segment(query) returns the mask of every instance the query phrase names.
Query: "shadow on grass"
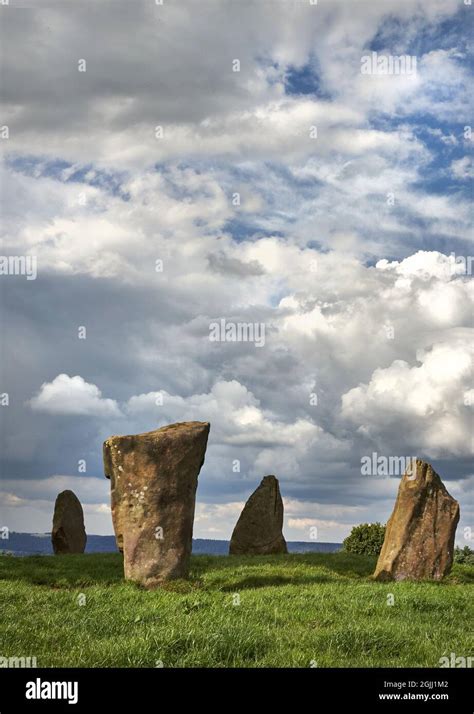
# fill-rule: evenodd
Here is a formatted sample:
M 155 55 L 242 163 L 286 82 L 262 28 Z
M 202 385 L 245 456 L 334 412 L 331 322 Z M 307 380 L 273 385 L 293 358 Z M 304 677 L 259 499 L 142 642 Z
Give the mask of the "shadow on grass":
M 377 557 L 358 555 L 342 552 L 337 553 L 321 553 L 255 556 L 256 555 L 242 556 L 195 556 L 192 560 L 192 569 L 196 575 L 202 575 L 210 570 L 224 573 L 229 570 L 237 571 L 237 574 L 244 574 L 240 571 L 258 569 L 269 571 L 275 568 L 275 573 L 268 572 L 268 577 L 280 580 L 282 585 L 289 582 L 302 583 L 305 578 L 312 582 L 319 578 L 323 577 L 330 580 L 330 573 L 352 579 L 368 578 L 374 571 Z M 282 571 L 286 568 L 291 569 L 291 576 L 286 576 Z M 311 570 L 318 569 L 318 573 L 313 576 Z
M 221 587 L 218 589 L 223 592 L 234 592 L 249 589 L 254 589 L 278 586 L 289 586 L 314 585 L 324 583 L 334 582 L 333 578 L 327 576 L 316 574 L 314 576 L 295 574 L 293 576 L 287 577 L 278 575 L 258 576 L 250 576 Z

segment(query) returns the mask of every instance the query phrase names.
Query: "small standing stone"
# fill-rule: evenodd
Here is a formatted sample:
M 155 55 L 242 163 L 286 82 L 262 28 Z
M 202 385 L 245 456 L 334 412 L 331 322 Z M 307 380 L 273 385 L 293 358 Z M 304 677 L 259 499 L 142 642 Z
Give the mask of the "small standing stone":
M 85 530 L 83 510 L 79 500 L 72 490 L 66 490 L 58 494 L 56 499 L 53 520 L 52 534 L 51 535 L 54 554 L 83 553 L 85 549 L 87 538 Z
M 258 488 L 252 494 L 247 501 L 235 527 L 231 539 L 229 553 L 233 555 L 242 555 L 246 554 L 261 555 L 287 553 L 287 545 L 282 533 L 284 509 L 277 478 L 272 475 L 264 477 Z

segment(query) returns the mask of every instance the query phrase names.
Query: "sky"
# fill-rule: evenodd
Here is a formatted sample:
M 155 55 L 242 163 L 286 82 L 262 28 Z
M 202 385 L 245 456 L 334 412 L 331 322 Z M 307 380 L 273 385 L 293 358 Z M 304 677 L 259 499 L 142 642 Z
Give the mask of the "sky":
M 401 473 L 361 473 L 363 459 L 417 456 L 431 462 L 462 509 L 456 540 L 462 546 L 474 541 L 472 189 L 472 37 L 474 7 L 459 0 L 317 0 L 201 0 L 54 2 L 12 0 L 1 7 L 3 56 L 1 128 L 2 256 L 34 257 L 35 272 L 5 270 L 1 276 L 1 434 L 0 525 L 14 531 L 49 532 L 55 499 L 60 490 L 72 489 L 82 501 L 88 533 L 112 534 L 108 480 L 103 476 L 102 443 L 109 435 L 145 432 L 170 423 L 197 419 L 211 423 L 206 460 L 199 477 L 194 535 L 203 538 L 228 538 L 248 496 L 267 473 L 278 476 L 285 507 L 284 535 L 289 540 L 340 542 L 358 522 L 385 522 L 393 509 Z M 265 342 L 210 340 L 211 323 L 263 325 Z M 382 73 L 373 57 L 416 57 L 416 72 Z M 368 56 L 373 65 L 370 74 L 360 71 Z

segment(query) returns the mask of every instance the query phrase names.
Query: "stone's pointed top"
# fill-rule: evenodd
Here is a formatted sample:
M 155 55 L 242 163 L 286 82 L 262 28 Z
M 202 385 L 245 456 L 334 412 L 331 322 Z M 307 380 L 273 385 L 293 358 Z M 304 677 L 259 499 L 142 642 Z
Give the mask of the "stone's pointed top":
M 287 546 L 282 533 L 283 519 L 283 504 L 279 488 L 278 480 L 273 474 L 264 477 L 257 488 L 251 495 L 247 501 L 232 534 L 229 553 L 237 555 L 250 554 L 268 554 L 287 553 Z
M 417 457 L 407 468 L 400 484 L 400 489 L 420 489 L 430 484 L 434 487 L 439 488 L 445 494 L 450 496 L 445 485 L 438 474 L 434 469 L 431 464 Z
M 400 483 L 394 510 L 387 524 L 384 542 L 378 560 L 374 576 L 376 580 L 433 579 L 438 580 L 448 574 L 452 565 L 455 533 L 459 517 L 459 504 L 448 492 L 441 479 L 430 464 L 420 459 L 416 459 L 413 464 L 409 465 Z
M 279 482 L 277 478 L 273 475 L 266 475 L 262 480 L 257 490 L 260 489 L 270 490 L 274 494 L 280 495 L 279 486 Z

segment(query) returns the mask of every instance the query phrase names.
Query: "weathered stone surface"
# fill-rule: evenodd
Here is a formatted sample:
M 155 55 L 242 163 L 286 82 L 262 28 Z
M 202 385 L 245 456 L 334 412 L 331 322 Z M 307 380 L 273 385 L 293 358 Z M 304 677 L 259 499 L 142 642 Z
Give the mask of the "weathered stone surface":
M 415 465 L 409 468 L 401 480 L 394 510 L 387 524 L 384 542 L 373 577 L 378 580 L 431 579 L 438 580 L 450 572 L 453 559 L 453 552 L 456 527 L 459 520 L 459 504 L 449 494 L 437 473 L 433 469 L 431 465 L 417 458 Z
M 103 450 L 105 475 L 111 480 L 111 502 L 113 523 L 118 547 L 123 551 L 125 578 L 142 583 L 147 588 L 157 587 L 164 580 L 188 577 L 191 552 L 196 490 L 198 475 L 204 461 L 210 425 L 206 422 L 185 422 L 170 425 L 147 433 L 125 436 L 113 436 L 105 441 Z
M 66 490 L 58 494 L 55 505 L 51 538 L 54 552 L 56 554 L 83 553 L 85 549 L 87 538 L 85 530 L 83 510 L 79 500 L 72 490 Z
M 280 493 L 278 480 L 272 475 L 264 477 L 258 488 L 252 494 L 247 501 L 235 527 L 231 539 L 229 553 L 235 555 L 251 554 L 258 555 L 287 553 L 287 545 L 282 533 L 283 519 L 283 503 Z

